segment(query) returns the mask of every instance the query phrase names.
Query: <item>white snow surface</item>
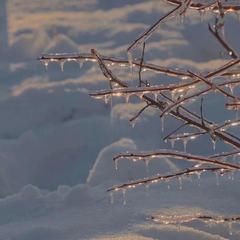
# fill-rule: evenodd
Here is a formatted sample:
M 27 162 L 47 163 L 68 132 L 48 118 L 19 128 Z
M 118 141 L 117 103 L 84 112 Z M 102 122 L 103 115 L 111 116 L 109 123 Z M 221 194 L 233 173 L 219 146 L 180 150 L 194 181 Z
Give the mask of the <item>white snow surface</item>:
M 187 224 L 182 226 L 154 224 L 148 217 L 155 213 L 191 213 L 198 212 L 230 215 L 239 214 L 239 175 L 236 174 L 234 181 L 225 176 L 220 178 L 220 185 L 217 187 L 215 176 L 205 175 L 199 181 L 196 176 L 192 181 L 183 178 L 183 190 L 179 189 L 178 180 L 169 182 L 170 189 L 166 183 L 151 185 L 148 191 L 142 186 L 126 192 L 126 205 L 123 205 L 122 191 L 114 193 L 114 203 L 110 203 L 109 194 L 105 191 L 111 186 L 148 176 L 143 162 L 135 163 L 125 160 L 120 161 L 116 172 L 112 159 L 119 152 L 143 150 L 150 150 L 171 147 L 160 139 L 177 126 L 175 121 L 167 116 L 165 120 L 165 132 L 161 133 L 161 124 L 158 111 L 154 109 L 146 110 L 133 129 L 128 120 L 143 106 L 137 98 L 130 99 L 130 103 L 125 104 L 123 99 L 115 99 L 109 104 L 92 99 L 88 95 L 89 91 L 103 89 L 108 86 L 98 67 L 93 63 L 85 62 L 81 68 L 75 63 L 67 63 L 63 74 L 56 63 L 50 63 L 48 72 L 35 59 L 43 53 L 68 52 L 80 52 L 89 53 L 92 47 L 105 55 L 126 58 L 126 50 L 130 43 L 151 24 L 173 7 L 157 0 L 123 0 L 119 1 L 103 0 L 7 0 L 8 29 L 0 34 L 8 34 L 8 49 L 0 49 L 1 79 L 0 100 L 0 240 L 79 240 L 83 239 L 106 240 L 191 240 L 196 239 L 215 240 L 240 239 L 240 229 L 237 224 L 233 225 L 233 235 L 229 234 L 228 226 L 218 225 L 208 226 L 198 223 Z M 146 52 L 146 61 L 161 65 L 201 71 L 205 71 L 217 67 L 225 61 L 219 55 L 221 48 L 207 30 L 207 23 L 213 18 L 208 14 L 201 23 L 199 15 L 190 10 L 183 25 L 178 19 L 163 24 L 155 34 L 148 40 Z M 184 166 L 168 159 L 152 160 L 149 166 L 149 174 L 164 173 L 175 171 Z M 196 143 L 190 142 L 187 147 L 190 153 L 212 154 L 211 142 L 207 136 L 202 138 Z M 227 18 L 228 35 L 234 47 L 238 50 L 239 44 L 236 36 L 240 36 L 239 22 L 234 15 Z M 112 67 L 113 72 L 121 78 L 130 78 L 129 70 Z M 217 151 L 230 150 L 222 143 L 217 143 Z M 147 72 L 142 75 L 147 78 L 154 77 L 152 73 Z M 209 112 L 210 117 L 215 117 L 216 110 Z M 221 113 L 219 117 L 221 121 L 227 114 Z M 208 104 L 214 107 L 218 99 Z M 162 75 L 156 75 L 155 78 L 158 82 Z M 177 143 L 177 149 L 182 150 L 182 145 Z M 137 77 L 137 69 L 133 75 Z M 139 50 L 133 54 L 139 55 Z

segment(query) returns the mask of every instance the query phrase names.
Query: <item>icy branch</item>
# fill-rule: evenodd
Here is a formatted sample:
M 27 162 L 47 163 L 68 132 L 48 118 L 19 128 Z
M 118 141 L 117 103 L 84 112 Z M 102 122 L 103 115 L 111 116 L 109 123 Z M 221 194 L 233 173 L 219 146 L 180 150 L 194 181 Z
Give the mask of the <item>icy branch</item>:
M 177 172 L 172 173 L 164 175 L 159 175 L 152 177 L 144 179 L 133 181 L 131 182 L 118 185 L 116 185 L 108 189 L 107 192 L 115 192 L 121 190 L 133 189 L 134 188 L 138 186 L 146 185 L 147 186 L 151 184 L 153 184 L 161 182 L 168 182 L 169 180 L 192 175 L 196 175 L 200 176 L 202 173 L 207 172 L 220 172 L 223 174 L 224 172 L 228 172 L 229 170 L 228 168 L 220 167 L 222 168 L 216 167 L 212 167 L 206 168 L 208 167 L 204 168 L 196 168 L 188 169 Z
M 240 165 L 224 162 L 225 161 L 216 160 L 206 157 L 194 155 L 183 152 L 176 151 L 165 149 L 161 150 L 148 152 L 136 153 L 125 153 L 119 154 L 113 158 L 113 161 L 116 162 L 122 159 L 126 159 L 134 161 L 142 161 L 147 159 L 148 161 L 153 159 L 156 158 L 173 158 L 173 159 L 185 161 L 190 162 L 197 162 L 202 164 L 204 163 L 219 166 L 226 168 L 233 169 L 240 169 Z
M 179 224 L 186 223 L 194 221 L 201 221 L 205 223 L 212 223 L 216 224 L 223 223 L 235 223 L 240 222 L 240 216 L 232 216 L 228 217 L 226 216 L 210 215 L 199 213 L 191 215 L 157 215 L 151 216 L 151 219 L 155 222 L 162 224 Z

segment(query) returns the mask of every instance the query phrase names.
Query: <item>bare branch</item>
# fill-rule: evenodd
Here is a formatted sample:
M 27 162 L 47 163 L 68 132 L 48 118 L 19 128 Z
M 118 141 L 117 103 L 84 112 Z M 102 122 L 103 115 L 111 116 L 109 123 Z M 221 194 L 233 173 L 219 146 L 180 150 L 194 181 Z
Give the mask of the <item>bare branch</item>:
M 134 49 L 140 44 L 146 41 L 151 35 L 159 26 L 161 23 L 171 17 L 173 17 L 177 15 L 177 11 L 182 8 L 182 3 L 179 3 L 177 7 L 172 10 L 167 14 L 162 17 L 156 22 L 148 29 L 142 34 L 128 47 L 127 52 L 129 52 Z
M 141 109 L 134 117 L 133 117 L 128 121 L 132 122 L 134 121 L 149 107 L 153 105 L 149 103 L 148 103 L 142 108 Z

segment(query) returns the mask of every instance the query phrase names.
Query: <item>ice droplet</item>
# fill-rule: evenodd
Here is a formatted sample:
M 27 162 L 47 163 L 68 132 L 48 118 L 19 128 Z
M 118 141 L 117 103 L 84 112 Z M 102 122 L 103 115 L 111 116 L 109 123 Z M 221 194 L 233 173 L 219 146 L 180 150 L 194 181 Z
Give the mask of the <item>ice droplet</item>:
M 124 189 L 122 190 L 123 198 L 123 205 L 126 205 L 126 189 Z

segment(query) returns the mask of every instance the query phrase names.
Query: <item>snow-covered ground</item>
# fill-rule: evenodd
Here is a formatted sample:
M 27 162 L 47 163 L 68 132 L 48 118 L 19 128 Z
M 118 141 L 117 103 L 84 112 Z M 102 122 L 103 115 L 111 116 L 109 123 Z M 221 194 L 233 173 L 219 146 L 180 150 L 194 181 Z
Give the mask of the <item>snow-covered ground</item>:
M 1 68 L 0 109 L 0 240 L 43 240 L 117 239 L 121 240 L 184 239 L 240 239 L 239 225 L 233 225 L 233 235 L 229 234 L 228 226 L 208 226 L 197 223 L 188 224 L 179 228 L 173 224 L 165 226 L 154 224 L 147 217 L 156 212 L 168 213 L 174 212 L 193 213 L 197 211 L 228 215 L 239 214 L 239 175 L 232 181 L 225 177 L 220 178 L 220 185 L 217 187 L 215 176 L 207 175 L 199 181 L 196 177 L 193 182 L 185 179 L 183 183 L 183 190 L 179 189 L 178 181 L 170 183 L 170 190 L 166 184 L 157 184 L 150 187 L 147 193 L 145 189 L 140 187 L 126 193 L 127 203 L 123 206 L 123 196 L 119 193 L 114 194 L 114 203 L 111 204 L 106 189 L 115 184 L 146 176 L 144 163 L 119 162 L 119 171 L 115 171 L 112 158 L 117 153 L 128 150 L 151 150 L 171 147 L 160 139 L 177 126 L 175 121 L 167 117 L 165 121 L 165 134 L 161 130 L 161 123 L 158 112 L 154 109 L 147 111 L 133 129 L 127 120 L 142 107 L 137 99 L 132 99 L 129 104 L 124 104 L 124 100 L 114 100 L 112 105 L 92 99 L 88 95 L 89 91 L 104 88 L 108 86 L 98 67 L 93 63 L 85 62 L 81 68 L 75 63 L 66 63 L 64 73 L 56 63 L 51 63 L 47 72 L 36 59 L 41 53 L 68 52 L 82 52 L 89 53 L 92 47 L 104 55 L 127 58 L 126 50 L 130 43 L 148 26 L 173 7 L 159 1 L 129 0 L 114 1 L 108 0 L 7 0 L 8 36 L 8 46 L 0 57 Z M 189 12 L 183 25 L 178 19 L 164 24 L 149 40 L 146 50 L 146 61 L 166 66 L 203 71 L 217 67 L 225 61 L 219 55 L 221 48 L 207 30 L 207 23 L 212 17 L 206 15 L 202 23 L 199 15 Z M 167 159 L 151 163 L 149 169 L 151 175 L 158 171 L 164 173 L 179 169 L 181 165 Z M 209 137 L 203 137 L 196 143 L 189 143 L 187 148 L 190 153 L 213 154 Z M 227 19 L 227 32 L 233 46 L 238 50 L 239 23 L 233 15 Z M 113 67 L 113 71 L 122 78 L 132 78 L 129 69 Z M 209 118 L 217 116 L 220 121 L 232 116 L 216 110 L 209 110 Z M 145 72 L 142 76 L 164 81 L 166 77 Z M 216 144 L 219 152 L 231 148 L 220 142 Z M 220 101 L 217 97 L 208 104 L 213 107 Z M 176 148 L 182 150 L 182 145 L 177 143 Z

